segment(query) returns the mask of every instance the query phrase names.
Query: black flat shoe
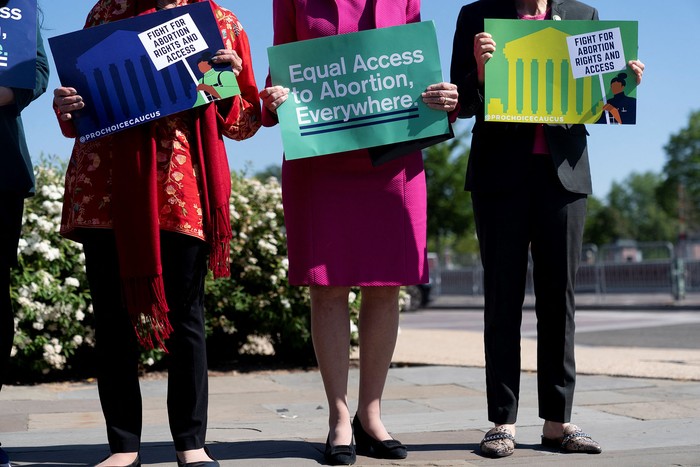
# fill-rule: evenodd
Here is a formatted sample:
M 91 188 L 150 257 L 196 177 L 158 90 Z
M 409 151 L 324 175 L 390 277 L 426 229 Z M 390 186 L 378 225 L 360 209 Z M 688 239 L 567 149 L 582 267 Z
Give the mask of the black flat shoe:
M 132 463 L 122 466 L 106 466 L 109 467 L 141 467 L 141 463 L 140 456 L 138 453 L 135 459 Z M 110 453 L 110 456 L 105 457 L 102 461 L 98 462 L 101 463 L 108 459 L 111 455 Z
M 176 454 L 177 466 L 180 467 L 220 467 L 219 462 L 213 458 L 208 449 L 205 446 L 204 449 L 205 453 L 213 460 L 208 461 L 204 461 L 190 462 L 188 463 L 180 461 L 179 457 Z
M 352 441 L 349 445 L 343 445 L 331 446 L 329 437 L 328 437 L 325 445 L 324 456 L 325 462 L 329 465 L 353 465 L 356 461 L 356 454 L 355 447 Z
M 353 429 L 358 452 L 377 458 L 384 459 L 405 459 L 407 456 L 407 448 L 399 441 L 395 439 L 380 441 L 372 437 L 365 431 L 357 414 L 356 414 L 353 420 Z

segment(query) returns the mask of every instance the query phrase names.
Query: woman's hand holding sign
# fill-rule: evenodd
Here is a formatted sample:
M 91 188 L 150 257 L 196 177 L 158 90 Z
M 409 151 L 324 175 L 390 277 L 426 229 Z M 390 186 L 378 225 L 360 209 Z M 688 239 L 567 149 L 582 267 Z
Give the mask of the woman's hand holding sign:
M 277 108 L 287 100 L 290 90 L 287 88 L 280 86 L 273 86 L 262 89 L 259 94 L 263 102 L 263 105 L 271 112 L 275 114 L 277 113 Z
M 636 78 L 637 85 L 641 84 L 642 80 L 643 73 L 645 68 L 645 66 L 641 61 L 637 60 L 629 60 L 628 65 L 632 70 L 635 74 Z
M 483 85 L 485 81 L 485 65 L 493 55 L 496 49 L 496 44 L 491 35 L 485 31 L 474 35 L 473 53 L 476 60 L 477 68 L 478 82 Z
M 68 87 L 59 87 L 54 90 L 54 98 L 53 103 L 60 113 L 59 118 L 63 121 L 68 121 L 72 119 L 71 112 L 83 109 L 85 105 L 81 96 L 77 94 L 76 88 Z
M 223 64 L 230 63 L 232 70 L 237 77 L 242 70 L 243 66 L 243 62 L 239 55 L 238 55 L 236 51 L 228 49 L 220 49 L 212 56 L 211 60 L 213 64 L 219 65 Z
M 425 104 L 431 109 L 452 112 L 456 108 L 458 100 L 458 95 L 457 86 L 454 84 L 446 82 L 442 82 L 428 86 L 421 96 Z

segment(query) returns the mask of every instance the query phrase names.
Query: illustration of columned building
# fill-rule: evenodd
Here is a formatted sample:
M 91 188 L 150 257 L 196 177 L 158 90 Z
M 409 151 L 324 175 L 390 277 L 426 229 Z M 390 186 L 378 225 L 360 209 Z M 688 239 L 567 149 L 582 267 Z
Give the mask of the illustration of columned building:
M 487 106 L 487 115 L 501 115 L 506 113 L 510 115 L 565 117 L 567 122 L 583 122 L 592 118 L 591 109 L 597 105 L 600 96 L 593 96 L 593 83 L 591 77 L 575 80 L 572 75 L 566 39 L 567 34 L 551 27 L 507 43 L 503 49 L 507 64 L 507 96 L 504 103 L 501 99 L 494 98 L 490 99 Z
M 187 72 L 179 62 L 158 72 L 142 45 L 136 33 L 132 31 L 117 31 L 83 54 L 77 60 L 77 67 L 84 76 L 89 89 L 89 98 L 94 104 L 96 125 L 103 128 L 111 121 L 117 122 L 140 116 L 158 109 L 165 114 L 169 112 L 169 107 L 188 99 L 194 102 L 196 92 Z M 134 56 L 134 50 L 143 49 L 143 55 Z M 110 54 L 105 54 L 104 50 L 109 50 Z M 185 77 L 178 79 L 179 74 Z

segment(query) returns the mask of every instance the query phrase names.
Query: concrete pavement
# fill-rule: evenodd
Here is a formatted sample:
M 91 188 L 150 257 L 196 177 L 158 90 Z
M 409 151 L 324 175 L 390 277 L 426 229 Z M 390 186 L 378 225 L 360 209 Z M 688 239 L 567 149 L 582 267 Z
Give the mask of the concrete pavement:
M 691 293 L 683 301 L 674 301 L 669 294 L 613 294 L 602 296 L 591 294 L 577 295 L 577 342 L 593 342 L 588 336 L 616 330 L 645 329 L 646 333 L 638 332 L 636 337 L 608 339 L 607 345 L 576 345 L 577 373 L 584 374 L 671 379 L 700 381 L 700 337 L 689 332 L 682 334 L 677 329 L 697 330 L 700 326 L 700 293 Z M 429 308 L 415 313 L 403 313 L 401 324 L 401 336 L 393 360 L 421 364 L 438 365 L 442 364 L 484 367 L 483 337 L 483 296 L 441 296 L 432 302 Z M 526 295 L 522 327 L 522 367 L 524 371 L 536 371 L 536 320 L 533 307 L 534 296 Z M 656 329 L 664 329 L 675 326 L 676 332 L 667 338 L 665 345 L 661 346 L 652 340 Z M 445 349 L 461 349 L 462 351 L 445 351 Z M 664 335 L 660 330 L 657 335 Z
M 573 421 L 595 437 L 605 449 L 602 455 L 563 455 L 539 446 L 541 420 L 537 417 L 536 376 L 531 367 L 533 348 L 530 316 L 523 323 L 523 366 L 517 452 L 510 458 L 494 460 L 478 456 L 478 443 L 489 428 L 486 418 L 483 355 L 478 312 L 461 309 L 435 309 L 403 315 L 400 335 L 382 406 L 387 427 L 409 447 L 409 458 L 402 461 L 385 461 L 359 456 L 357 465 L 436 466 L 504 465 L 645 466 L 700 466 L 700 357 L 693 348 L 649 348 L 641 341 L 639 347 L 577 346 L 578 380 Z M 243 374 L 211 372 L 208 444 L 223 466 L 320 466 L 327 427 L 327 409 L 319 374 L 314 371 L 280 371 Z M 83 466 L 97 463 L 107 452 L 105 431 L 94 382 L 5 387 L 0 394 L 0 439 L 16 466 Z M 166 381 L 160 374 L 143 379 L 144 425 L 142 456 L 145 465 L 175 465 L 165 409 Z M 694 323 L 700 321 L 700 314 L 689 309 L 667 316 L 628 309 L 627 326 Z M 604 322 L 621 327 L 626 317 L 602 310 L 587 318 L 585 312 L 578 313 L 579 332 L 605 328 Z M 352 369 L 350 377 L 350 406 L 357 400 L 358 370 Z M 432 327 L 419 320 L 433 321 Z M 454 320 L 445 330 L 444 322 Z

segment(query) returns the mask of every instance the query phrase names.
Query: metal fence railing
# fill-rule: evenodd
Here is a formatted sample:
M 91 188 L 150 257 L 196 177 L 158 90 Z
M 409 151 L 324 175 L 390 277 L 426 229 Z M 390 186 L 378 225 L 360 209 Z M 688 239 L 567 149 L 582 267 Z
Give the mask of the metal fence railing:
M 634 243 L 608 245 L 598 248 L 594 245 L 584 245 L 581 264 L 577 275 L 576 292 L 581 293 L 609 294 L 618 293 L 667 293 L 678 299 L 684 298 L 686 292 L 700 292 L 700 259 L 690 259 L 676 258 L 672 244 L 664 242 Z M 470 261 L 468 266 L 441 268 L 435 276 L 434 285 L 436 294 L 449 295 L 483 295 L 483 270 L 479 262 Z M 533 293 L 531 262 L 526 285 L 526 292 Z

